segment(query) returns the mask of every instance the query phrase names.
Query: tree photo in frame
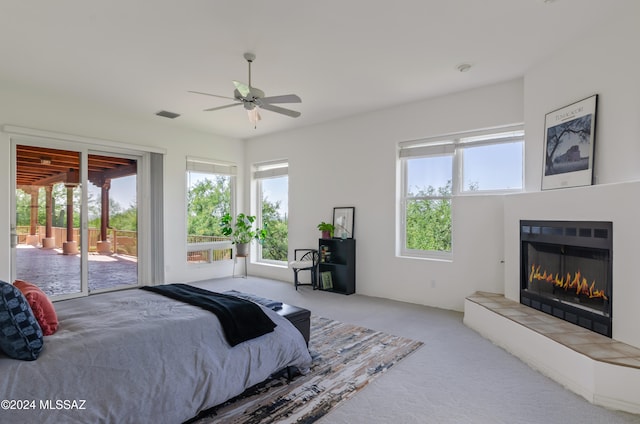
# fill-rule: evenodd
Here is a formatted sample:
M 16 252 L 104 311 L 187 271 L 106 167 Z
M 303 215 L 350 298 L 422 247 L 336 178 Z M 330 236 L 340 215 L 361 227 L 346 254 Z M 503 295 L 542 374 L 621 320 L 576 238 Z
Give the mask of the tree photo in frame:
M 334 238 L 353 238 L 354 225 L 354 221 L 355 207 L 335 207 L 333 212 Z
M 597 95 L 594 95 L 585 99 L 549 113 L 545 115 L 545 126 L 544 163 L 542 183 L 542 190 L 589 185 L 593 184 L 593 173 Z

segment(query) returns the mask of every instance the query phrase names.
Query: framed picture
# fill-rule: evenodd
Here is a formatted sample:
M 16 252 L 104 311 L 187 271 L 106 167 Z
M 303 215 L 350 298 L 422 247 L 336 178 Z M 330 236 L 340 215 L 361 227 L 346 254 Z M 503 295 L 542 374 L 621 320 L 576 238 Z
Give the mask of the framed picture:
M 542 190 L 589 185 L 593 184 L 593 171 L 596 121 L 597 94 L 549 113 L 545 115 L 544 162 L 542 185 Z
M 353 238 L 354 225 L 354 221 L 355 207 L 335 207 L 333 211 L 334 238 Z
M 331 271 L 323 271 L 325 272 L 321 272 L 321 284 L 322 282 L 321 288 L 326 290 L 327 289 L 331 289 L 333 288 Z

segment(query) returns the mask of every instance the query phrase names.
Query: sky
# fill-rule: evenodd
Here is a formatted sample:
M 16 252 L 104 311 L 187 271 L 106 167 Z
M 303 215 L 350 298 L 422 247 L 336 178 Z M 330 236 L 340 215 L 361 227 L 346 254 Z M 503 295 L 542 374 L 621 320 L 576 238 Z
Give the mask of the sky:
M 136 204 L 137 175 L 128 176 L 111 180 L 111 188 L 109 192 L 109 197 L 115 201 L 124 209 L 128 209 L 131 204 Z M 92 195 L 94 199 L 100 199 L 102 189 L 90 183 L 88 185 L 88 192 Z
M 466 190 L 471 183 L 477 183 L 479 190 L 517 189 L 522 188 L 522 177 L 523 173 L 522 164 L 522 144 L 514 143 L 512 144 L 488 145 L 473 147 L 468 147 L 463 150 L 463 174 L 464 186 Z M 409 161 L 409 179 L 408 183 L 410 191 L 415 192 L 420 189 L 431 186 L 435 188 L 444 187 L 452 178 L 453 156 L 437 156 L 432 157 L 413 159 Z
M 278 177 L 276 178 L 270 178 L 262 180 L 262 184 L 263 196 L 267 198 L 267 200 L 273 203 L 277 201 L 281 201 L 279 211 L 281 216 L 285 213 L 288 217 L 288 177 Z

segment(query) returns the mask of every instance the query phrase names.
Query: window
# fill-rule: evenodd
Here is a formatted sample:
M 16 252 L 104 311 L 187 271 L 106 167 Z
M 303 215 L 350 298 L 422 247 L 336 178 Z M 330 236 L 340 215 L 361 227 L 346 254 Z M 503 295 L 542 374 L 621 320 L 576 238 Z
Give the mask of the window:
M 264 228 L 268 231 L 266 238 L 258 247 L 258 260 L 264 262 L 272 262 L 277 264 L 286 263 L 288 255 L 288 162 L 284 161 L 257 164 L 254 176 L 256 184 L 258 212 L 257 216 L 258 228 Z
M 461 194 L 488 193 L 521 190 L 523 185 L 523 158 L 524 132 L 520 127 L 492 131 L 401 143 L 399 153 L 402 180 L 401 187 L 401 254 L 411 256 L 449 257 L 452 250 L 451 223 L 452 197 Z
M 221 219 L 225 214 L 232 213 L 232 209 L 236 167 L 232 165 L 199 159 L 187 158 L 187 262 L 192 263 L 208 263 L 231 258 L 231 245 L 227 238 L 222 234 L 220 225 Z

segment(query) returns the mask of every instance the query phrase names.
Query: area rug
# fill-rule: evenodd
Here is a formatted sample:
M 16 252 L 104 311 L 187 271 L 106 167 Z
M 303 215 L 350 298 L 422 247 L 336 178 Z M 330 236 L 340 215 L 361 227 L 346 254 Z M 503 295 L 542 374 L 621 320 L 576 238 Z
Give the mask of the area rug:
M 222 423 L 245 424 L 288 423 L 313 423 L 329 412 L 333 408 L 350 398 L 369 383 L 415 350 L 424 343 L 316 316 L 311 316 L 311 335 L 309 349 L 313 359 L 311 370 L 307 375 L 294 377 L 293 381 L 287 381 L 286 375 L 275 377 L 248 390 L 239 396 L 214 409 L 209 416 L 194 421 L 198 424 Z

